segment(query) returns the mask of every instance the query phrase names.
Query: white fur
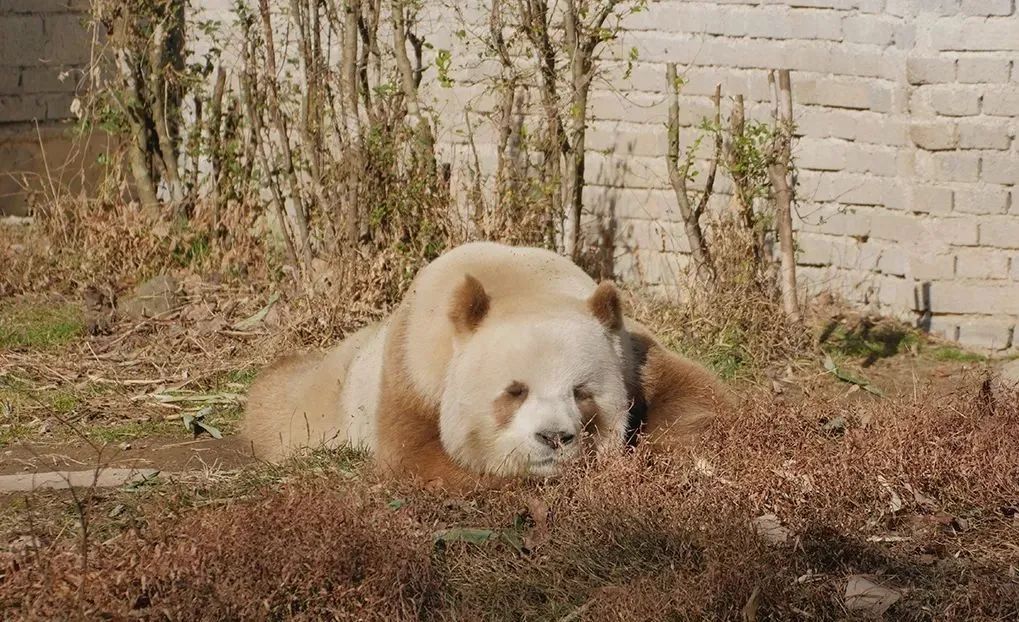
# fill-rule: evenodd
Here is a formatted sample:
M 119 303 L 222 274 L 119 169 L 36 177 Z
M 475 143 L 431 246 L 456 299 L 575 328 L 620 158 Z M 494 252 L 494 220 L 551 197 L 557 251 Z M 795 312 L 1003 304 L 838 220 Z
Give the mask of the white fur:
M 624 440 L 628 404 L 621 363 L 612 338 L 602 326 L 589 315 L 552 313 L 548 317 L 528 315 L 482 327 L 456 347 L 447 375 L 441 405 L 440 430 L 443 447 L 457 461 L 474 470 L 496 474 L 528 472 L 540 475 L 552 475 L 560 465 L 577 455 L 581 447 L 582 416 L 574 397 L 574 388 L 582 385 L 588 390 L 610 424 L 606 430 L 588 430 L 596 446 L 620 446 Z M 501 430 L 493 415 L 493 406 L 507 386 L 515 382 L 527 386 L 527 395 L 512 418 Z M 555 450 L 537 440 L 536 432 L 561 431 L 576 435 L 579 440 Z
M 352 360 L 343 383 L 339 416 L 347 421 L 346 434 L 347 443 L 351 446 L 372 450 L 376 447 L 376 413 L 380 399 L 384 349 L 388 326 L 383 325 L 370 342 L 365 345 Z

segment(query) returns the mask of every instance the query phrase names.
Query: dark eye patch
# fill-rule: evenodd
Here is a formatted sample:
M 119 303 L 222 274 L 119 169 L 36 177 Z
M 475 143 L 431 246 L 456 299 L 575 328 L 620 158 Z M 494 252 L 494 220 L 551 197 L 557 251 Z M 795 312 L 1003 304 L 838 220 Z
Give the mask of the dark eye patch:
M 508 385 L 504 392 L 509 396 L 515 398 L 521 398 L 526 397 L 528 390 L 526 385 L 518 381 L 515 381 Z
M 573 390 L 574 399 L 578 401 L 584 401 L 589 400 L 593 398 L 593 393 L 584 385 L 576 385 Z

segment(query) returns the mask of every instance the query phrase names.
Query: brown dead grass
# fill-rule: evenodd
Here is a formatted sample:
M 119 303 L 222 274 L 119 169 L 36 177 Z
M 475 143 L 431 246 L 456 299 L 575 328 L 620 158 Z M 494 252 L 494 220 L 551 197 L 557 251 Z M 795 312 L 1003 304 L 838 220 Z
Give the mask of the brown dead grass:
M 847 577 L 862 573 L 902 595 L 888 615 L 899 620 L 1004 620 L 1019 617 L 1019 437 L 1019 399 L 994 401 L 981 387 L 945 396 L 933 386 L 921 388 L 918 399 L 869 401 L 850 407 L 820 400 L 791 406 L 764 395 L 751 395 L 723 417 L 690 455 L 654 459 L 641 452 L 578 468 L 560 480 L 453 497 L 362 477 L 343 477 L 307 471 L 278 490 L 262 489 L 248 504 L 186 512 L 172 522 L 154 506 L 151 527 L 91 548 L 87 573 L 70 545 L 44 557 L 9 555 L 0 587 L 0 607 L 6 619 L 96 618 L 187 619 L 563 619 L 601 620 L 774 619 L 851 619 L 843 598 Z M 433 542 L 433 533 L 449 526 L 505 530 L 510 536 L 483 543 Z M 788 531 L 787 541 L 773 545 L 754 532 L 753 518 L 772 513 Z M 822 425 L 835 414 L 846 418 L 841 429 Z

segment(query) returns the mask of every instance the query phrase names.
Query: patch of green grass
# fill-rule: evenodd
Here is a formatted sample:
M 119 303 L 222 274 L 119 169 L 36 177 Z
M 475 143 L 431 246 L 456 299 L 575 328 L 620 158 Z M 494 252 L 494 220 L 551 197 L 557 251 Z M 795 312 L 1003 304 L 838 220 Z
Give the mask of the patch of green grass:
M 729 327 L 720 332 L 716 341 L 709 343 L 692 343 L 667 337 L 662 342 L 667 348 L 704 365 L 724 380 L 729 381 L 747 377 L 753 374 L 754 359 L 749 354 L 743 333 L 738 329 Z
M 184 434 L 183 426 L 178 422 L 154 421 L 135 421 L 105 426 L 91 426 L 84 432 L 91 440 L 101 443 L 118 443 L 153 436 L 159 434 Z
M 891 357 L 917 346 L 921 343 L 921 335 L 916 331 L 903 325 L 888 323 L 882 323 L 865 330 L 851 330 L 841 324 L 831 327 L 822 338 L 824 350 L 830 354 L 838 354 L 850 357 L 865 358 L 872 362 L 877 359 Z
M 0 423 L 0 448 L 4 448 L 21 440 L 26 438 L 31 435 L 31 429 L 17 421 L 12 423 Z
M 0 306 L 0 349 L 42 349 L 66 344 L 84 333 L 84 323 L 80 309 L 72 305 L 60 305 L 54 306 L 19 304 Z
M 242 369 L 229 371 L 224 381 L 227 383 L 239 384 L 248 387 L 252 384 L 257 375 L 259 370 L 255 366 Z
M 983 362 L 988 360 L 986 356 L 977 353 L 966 351 L 958 347 L 949 345 L 942 345 L 923 351 L 929 356 L 937 361 L 946 362 Z

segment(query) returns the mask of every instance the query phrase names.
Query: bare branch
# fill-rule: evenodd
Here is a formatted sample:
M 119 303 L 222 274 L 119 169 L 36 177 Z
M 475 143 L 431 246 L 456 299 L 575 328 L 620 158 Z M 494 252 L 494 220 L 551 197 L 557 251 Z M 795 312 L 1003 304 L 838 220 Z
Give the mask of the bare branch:
M 790 71 L 786 69 L 779 72 L 777 87 L 774 72 L 769 72 L 769 83 L 772 87 L 774 117 L 773 122 L 774 131 L 772 156 L 768 167 L 769 177 L 773 186 L 777 225 L 779 236 L 781 260 L 781 284 L 784 311 L 791 321 L 797 322 L 801 319 L 797 293 L 795 255 L 791 214 L 791 206 L 793 199 L 793 190 L 789 180 L 789 172 L 791 157 L 791 146 L 793 122 Z
M 667 165 L 669 176 L 691 248 L 693 260 L 699 277 L 703 278 L 709 276 L 713 273 L 709 251 L 699 221 L 699 216 L 691 206 L 688 192 L 687 179 L 691 163 L 688 158 L 680 166 L 679 111 L 679 88 L 676 63 L 668 63 L 666 71 L 667 86 L 670 99 L 668 129 Z

